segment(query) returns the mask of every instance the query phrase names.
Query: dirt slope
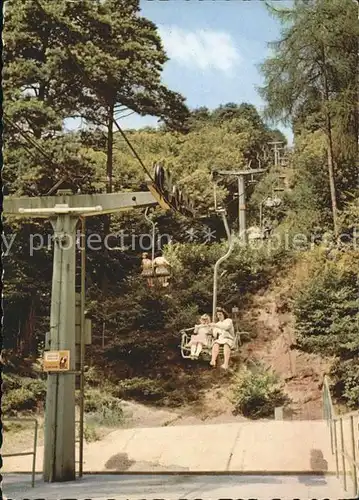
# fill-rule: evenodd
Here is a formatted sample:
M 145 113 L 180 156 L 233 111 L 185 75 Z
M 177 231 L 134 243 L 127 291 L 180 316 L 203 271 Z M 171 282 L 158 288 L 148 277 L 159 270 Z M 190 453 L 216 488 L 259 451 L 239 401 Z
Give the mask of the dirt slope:
M 264 293 L 255 296 L 250 306 L 242 316 L 242 321 L 257 335 L 255 339 L 243 346 L 241 352 L 244 361 L 260 360 L 278 374 L 285 385 L 285 390 L 293 402 L 285 418 L 300 419 L 322 419 L 321 386 L 323 375 L 328 371 L 330 360 L 324 360 L 317 355 L 304 353 L 295 348 L 295 339 L 294 318 L 292 312 L 291 294 L 293 283 L 289 276 L 278 280 L 271 288 Z

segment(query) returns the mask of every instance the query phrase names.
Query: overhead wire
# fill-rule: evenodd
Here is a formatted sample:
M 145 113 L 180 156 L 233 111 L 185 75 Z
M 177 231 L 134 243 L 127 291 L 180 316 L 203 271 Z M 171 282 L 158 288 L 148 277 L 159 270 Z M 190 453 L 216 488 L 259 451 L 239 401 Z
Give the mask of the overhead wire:
M 3 114 L 4 121 L 9 123 L 26 141 L 27 142 L 36 149 L 53 165 L 59 166 L 54 163 L 52 159 L 46 152 L 38 143 L 36 140 L 35 140 L 30 136 L 18 125 L 4 113 Z
M 117 121 L 115 117 L 111 120 L 118 130 L 128 146 L 139 163 L 149 178 L 153 181 L 153 177 L 133 146 L 120 126 Z M 86 80 L 90 83 L 92 88 L 99 99 L 106 105 L 108 105 L 108 103 L 104 97 L 97 91 L 93 89 L 92 83 L 89 78 L 89 77 L 79 63 L 68 47 L 66 47 L 66 51 L 79 70 Z M 133 113 L 130 113 L 128 116 Z
M 35 140 L 24 131 L 11 119 L 4 113 L 4 121 L 6 122 L 20 134 L 26 142 L 21 145 L 35 160 L 37 157 L 33 150 L 25 143 L 29 144 L 41 153 L 50 164 L 56 168 L 58 168 L 62 164 L 55 163 L 38 142 Z M 62 183 L 68 179 L 68 175 L 65 175 L 45 194 L 48 195 L 52 194 Z M 83 176 L 79 176 L 74 178 L 81 179 L 88 177 L 88 174 Z M 106 180 L 105 176 L 103 179 L 100 176 L 99 180 Z
M 147 168 L 144 164 L 142 160 L 139 156 L 124 132 L 118 123 L 116 119 L 113 120 L 116 127 L 124 139 L 136 158 L 139 162 L 145 171 L 148 176 L 153 180 L 152 176 L 149 172 Z
M 3 116 L 5 121 L 19 133 L 25 140 L 29 144 L 37 150 L 49 163 L 51 165 L 57 169 L 62 164 L 55 163 L 52 159 L 38 142 L 21 129 L 22 128 L 18 125 L 4 113 Z M 49 191 L 44 194 L 49 195 L 53 193 L 59 186 L 69 178 L 69 177 L 66 173 Z M 34 153 L 26 144 L 22 144 L 25 149 L 35 158 L 36 158 Z

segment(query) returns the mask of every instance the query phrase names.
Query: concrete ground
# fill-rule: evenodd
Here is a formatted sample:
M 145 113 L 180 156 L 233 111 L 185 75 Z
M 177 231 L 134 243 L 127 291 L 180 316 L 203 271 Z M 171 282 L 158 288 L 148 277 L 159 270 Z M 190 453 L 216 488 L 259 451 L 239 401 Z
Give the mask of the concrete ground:
M 219 472 L 238 472 L 254 474 L 298 474 L 305 473 L 309 474 L 335 472 L 335 460 L 331 452 L 329 429 L 324 421 L 272 421 L 244 422 L 239 423 L 169 427 L 138 428 L 117 430 L 109 434 L 101 441 L 84 445 L 84 472 L 110 473 L 115 472 L 140 472 L 144 474 L 156 472 L 206 473 Z M 2 471 L 6 473 L 17 472 L 31 472 L 32 456 L 5 458 Z M 38 447 L 36 471 L 42 472 L 43 447 Z
M 74 482 L 43 484 L 41 477 L 37 478 L 35 488 L 31 488 L 31 476 L 11 474 L 4 476 L 2 485 L 4 498 L 8 500 L 39 499 L 53 500 L 66 499 L 73 499 L 80 500 L 85 499 L 98 500 L 113 499 L 122 500 L 155 499 L 176 500 L 183 499 L 190 500 L 197 499 L 208 500 L 231 499 L 292 500 L 296 498 L 302 500 L 308 500 L 321 498 L 338 499 L 345 499 L 354 498 L 351 491 L 345 493 L 339 480 L 332 476 L 286 476 L 210 475 L 113 475 L 88 475 Z

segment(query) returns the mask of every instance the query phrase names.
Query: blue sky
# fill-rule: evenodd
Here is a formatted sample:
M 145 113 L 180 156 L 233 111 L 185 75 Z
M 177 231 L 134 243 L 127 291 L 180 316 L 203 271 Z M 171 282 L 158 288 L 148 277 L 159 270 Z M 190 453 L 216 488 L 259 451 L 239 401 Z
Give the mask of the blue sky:
M 202 106 L 213 108 L 228 102 L 249 102 L 262 110 L 263 103 L 255 88 L 263 82 L 257 66 L 270 54 L 266 42 L 277 40 L 280 34 L 279 23 L 269 15 L 263 1 L 257 0 L 167 0 L 141 0 L 142 15 L 150 19 L 157 25 L 170 61 L 166 63 L 163 74 L 163 82 L 170 88 L 179 92 L 186 97 L 188 106 L 192 108 Z M 127 127 L 138 126 L 143 123 L 156 124 L 156 118 L 127 117 L 122 124 Z M 291 131 L 280 127 L 291 141 L 292 137 Z M 281 1 L 276 3 L 282 6 L 290 6 L 291 2 Z
M 254 104 L 260 112 L 263 107 L 263 103 L 256 89 L 263 82 L 257 66 L 269 55 L 268 42 L 278 39 L 280 35 L 280 27 L 277 21 L 269 15 L 263 1 L 255 0 L 140 0 L 141 14 L 151 20 L 157 25 L 167 53 L 170 59 L 165 65 L 163 73 L 163 82 L 172 90 L 176 90 L 186 97 L 188 106 L 192 108 L 205 106 L 211 109 L 229 102 L 248 102 Z M 142 126 L 157 124 L 157 118 L 132 115 L 120 121 L 123 128 L 138 128 Z M 291 130 L 278 126 L 288 138 L 292 142 Z M 278 6 L 290 6 L 292 1 L 276 0 Z

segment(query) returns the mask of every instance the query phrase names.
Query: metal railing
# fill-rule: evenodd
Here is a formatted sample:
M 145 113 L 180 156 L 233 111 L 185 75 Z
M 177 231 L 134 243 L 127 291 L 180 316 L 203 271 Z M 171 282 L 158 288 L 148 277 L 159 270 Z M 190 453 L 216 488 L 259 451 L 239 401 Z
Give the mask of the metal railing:
M 359 448 L 359 410 L 341 415 L 336 415 L 330 392 L 330 383 L 329 378 L 325 375 L 323 385 L 323 406 L 324 418 L 330 428 L 331 449 L 332 453 L 335 457 L 337 478 L 343 477 L 344 488 L 347 492 L 348 484 L 348 476 L 352 480 L 354 497 L 358 497 L 359 491 L 358 479 L 359 477 L 359 464 L 358 460 Z
M 11 457 L 33 455 L 32 468 L 32 487 L 36 486 L 35 485 L 36 463 L 36 455 L 38 435 L 38 423 L 37 419 L 31 418 L 8 418 L 4 417 L 6 418 L 2 418 L 2 422 L 25 422 L 29 423 L 30 422 L 35 424 L 34 429 L 34 434 L 33 451 L 29 452 L 9 453 L 5 454 L 1 453 L 2 457 Z

